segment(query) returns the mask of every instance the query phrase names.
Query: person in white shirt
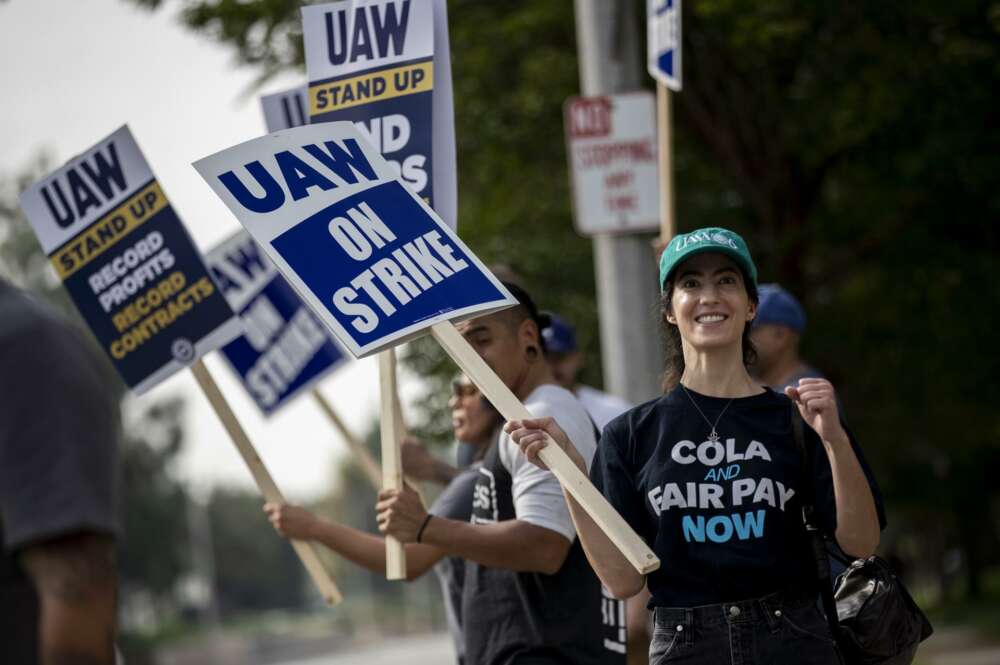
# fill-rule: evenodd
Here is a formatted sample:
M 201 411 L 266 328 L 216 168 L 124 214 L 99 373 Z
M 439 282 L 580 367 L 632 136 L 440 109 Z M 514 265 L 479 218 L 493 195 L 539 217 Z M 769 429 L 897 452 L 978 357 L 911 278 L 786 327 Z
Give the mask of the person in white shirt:
M 382 490 L 377 508 L 379 529 L 405 543 L 420 543 L 466 560 L 462 605 L 467 662 L 479 665 L 532 665 L 544 663 L 573 663 L 579 665 L 601 665 L 625 662 L 624 610 L 612 599 L 603 597 L 600 584 L 582 551 L 557 478 L 550 471 L 531 464 L 505 434 L 501 434 L 483 457 L 474 491 L 471 522 L 463 522 L 428 513 L 415 490 Z M 545 323 L 528 294 L 518 286 L 505 284 L 520 304 L 510 309 L 458 323 L 458 330 L 493 370 L 534 415 L 549 415 L 580 440 L 583 458 L 591 460 L 596 449 L 596 430 L 583 406 L 571 392 L 557 385 L 544 356 L 545 347 L 540 332 Z

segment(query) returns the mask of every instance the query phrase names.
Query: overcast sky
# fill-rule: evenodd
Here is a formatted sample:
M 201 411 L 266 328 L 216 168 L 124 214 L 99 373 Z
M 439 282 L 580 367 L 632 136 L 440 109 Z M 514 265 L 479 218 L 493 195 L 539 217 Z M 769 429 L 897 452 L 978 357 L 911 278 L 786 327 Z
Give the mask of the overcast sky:
M 254 70 L 233 67 L 231 53 L 205 36 L 195 35 L 177 23 L 175 1 L 156 14 L 143 11 L 122 0 L 14 0 L 0 3 L 0 177 L 22 170 L 40 150 L 46 150 L 58 165 L 127 123 L 177 212 L 203 252 L 239 228 L 238 223 L 189 164 L 197 159 L 265 132 L 257 94 L 241 97 L 254 78 Z M 205 360 L 278 483 L 290 498 L 303 501 L 329 490 L 334 457 L 345 453 L 345 446 L 306 394 L 266 422 L 217 352 Z M 129 405 L 140 408 L 172 393 L 185 395 L 188 407 L 187 446 L 179 472 L 199 493 L 220 482 L 252 487 L 251 478 L 188 372 L 180 373 Z M 377 418 L 377 370 L 373 359 L 351 363 L 323 382 L 320 387 L 355 433 L 362 434 Z M 288 74 L 268 84 L 260 93 L 270 93 L 302 83 L 303 75 Z M 402 377 L 404 401 L 418 386 Z

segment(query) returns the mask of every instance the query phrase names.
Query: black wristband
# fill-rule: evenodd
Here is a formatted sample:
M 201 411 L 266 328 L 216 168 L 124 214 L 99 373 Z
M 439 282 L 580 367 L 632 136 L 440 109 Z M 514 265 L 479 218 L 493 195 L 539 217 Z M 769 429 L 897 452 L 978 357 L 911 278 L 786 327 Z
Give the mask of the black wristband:
M 433 516 L 432 514 L 428 513 L 420 528 L 417 533 L 416 538 L 416 543 L 421 543 L 421 539 L 424 531 Z

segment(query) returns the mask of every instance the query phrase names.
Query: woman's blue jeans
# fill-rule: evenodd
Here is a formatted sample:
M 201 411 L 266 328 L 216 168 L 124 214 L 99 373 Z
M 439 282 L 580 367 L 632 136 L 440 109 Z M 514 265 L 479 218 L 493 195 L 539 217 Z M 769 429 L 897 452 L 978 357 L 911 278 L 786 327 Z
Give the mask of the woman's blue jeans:
M 777 593 L 757 599 L 689 608 L 656 608 L 654 612 L 654 630 L 650 648 L 649 665 L 683 664 L 688 665 L 840 665 L 840 661 L 825 618 L 817 606 L 816 597 Z

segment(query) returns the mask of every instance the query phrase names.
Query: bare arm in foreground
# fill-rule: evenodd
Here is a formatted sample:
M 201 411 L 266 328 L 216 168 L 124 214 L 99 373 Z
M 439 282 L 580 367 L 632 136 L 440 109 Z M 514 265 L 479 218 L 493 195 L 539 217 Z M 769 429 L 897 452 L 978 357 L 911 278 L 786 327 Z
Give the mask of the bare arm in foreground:
M 41 665 L 111 665 L 115 662 L 114 642 L 116 619 L 116 579 L 115 544 L 110 536 L 88 532 L 64 536 L 27 547 L 19 554 L 19 561 L 34 583 L 39 597 L 39 653 Z
M 603 531 L 573 497 L 564 490 L 564 496 L 569 508 L 578 535 L 589 562 L 604 585 L 615 598 L 623 599 L 631 597 L 640 592 L 645 584 L 645 577 L 639 573 L 635 569 Z M 537 454 L 551 441 L 562 447 L 570 458 L 586 476 L 587 464 L 552 417 L 508 422 L 504 429 L 532 463 L 545 468 Z
M 375 573 L 384 574 L 386 569 L 385 554 L 385 542 L 383 538 L 354 528 L 324 519 L 299 506 L 287 504 L 266 503 L 264 509 L 272 526 L 285 538 L 316 541 L 354 563 Z M 411 581 L 422 576 L 447 554 L 431 544 L 406 544 L 406 580 Z

